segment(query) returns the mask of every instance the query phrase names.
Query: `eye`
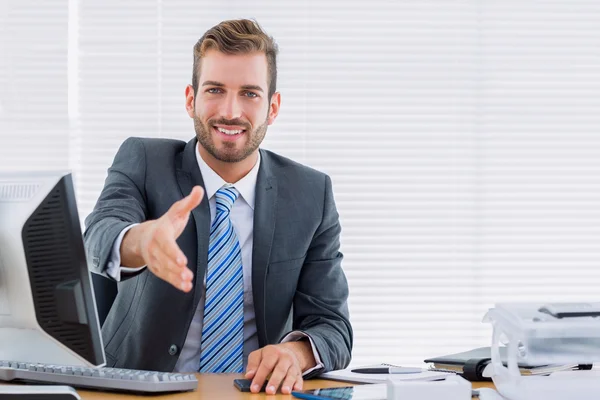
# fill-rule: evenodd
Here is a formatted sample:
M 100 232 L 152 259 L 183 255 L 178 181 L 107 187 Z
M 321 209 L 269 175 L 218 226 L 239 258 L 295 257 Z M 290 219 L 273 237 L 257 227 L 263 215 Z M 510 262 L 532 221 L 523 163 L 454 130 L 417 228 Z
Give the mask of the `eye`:
M 217 88 L 210 88 L 206 90 L 207 93 L 216 94 L 221 92 L 221 89 Z
M 258 94 L 255 93 L 250 91 L 246 91 L 245 93 L 244 91 L 244 95 L 250 98 L 255 98 L 259 97 Z

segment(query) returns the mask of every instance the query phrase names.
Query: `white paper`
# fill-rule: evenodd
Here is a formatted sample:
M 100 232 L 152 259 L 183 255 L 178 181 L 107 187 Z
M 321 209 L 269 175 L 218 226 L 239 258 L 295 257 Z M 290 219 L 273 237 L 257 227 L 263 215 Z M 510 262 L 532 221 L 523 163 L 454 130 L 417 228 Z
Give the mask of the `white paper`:
M 351 369 L 340 370 L 323 373 L 318 377 L 321 379 L 326 379 L 357 383 L 383 383 L 390 379 L 397 381 L 428 381 L 444 379 L 446 377 L 450 375 L 454 375 L 453 373 L 422 370 L 424 372 L 407 374 L 364 374 L 351 372 Z M 390 367 L 385 365 L 377 365 L 375 366 L 368 366 L 371 367 Z

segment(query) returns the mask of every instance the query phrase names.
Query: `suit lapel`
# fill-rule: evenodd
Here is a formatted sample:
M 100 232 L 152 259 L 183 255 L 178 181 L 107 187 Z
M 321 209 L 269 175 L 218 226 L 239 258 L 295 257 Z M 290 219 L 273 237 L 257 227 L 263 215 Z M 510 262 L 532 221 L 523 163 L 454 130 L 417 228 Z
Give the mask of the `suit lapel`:
M 263 347 L 269 343 L 267 334 L 266 321 L 266 302 L 265 291 L 266 277 L 271 250 L 275 225 L 275 219 L 277 203 L 277 182 L 273 175 L 268 153 L 261 150 L 261 163 L 257 178 L 254 217 L 252 263 L 252 277 L 253 297 L 259 345 Z
M 192 210 L 191 217 L 194 221 L 197 235 L 197 257 L 196 264 L 193 309 L 195 310 L 203 293 L 203 283 L 207 265 L 208 255 L 208 247 L 210 231 L 210 211 L 209 202 L 205 194 L 199 206 Z M 196 153 L 197 139 L 194 138 L 186 145 L 182 155 L 181 165 L 177 166 L 177 180 L 183 196 L 187 196 L 195 185 L 200 185 L 204 190 L 204 184 L 196 158 Z

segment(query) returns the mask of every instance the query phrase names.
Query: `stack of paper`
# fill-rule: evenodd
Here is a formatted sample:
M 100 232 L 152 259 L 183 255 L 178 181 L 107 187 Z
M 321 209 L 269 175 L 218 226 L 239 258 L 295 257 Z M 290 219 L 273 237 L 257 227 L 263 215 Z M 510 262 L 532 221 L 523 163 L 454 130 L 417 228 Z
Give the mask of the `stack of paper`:
M 433 363 L 433 369 L 458 373 L 467 379 L 473 381 L 479 381 L 491 378 L 493 374 L 493 366 L 491 363 L 491 352 L 490 347 L 482 347 L 463 352 L 424 360 L 427 363 Z M 531 365 L 521 364 L 520 369 L 521 375 L 525 376 L 542 375 L 547 375 L 554 372 L 588 368 L 589 366 L 581 366 L 577 364 L 557 365 Z M 474 372 L 469 375 L 463 373 L 463 368 L 466 363 L 473 363 L 476 362 L 477 367 L 468 369 Z M 506 367 L 506 347 L 500 347 L 500 355 Z

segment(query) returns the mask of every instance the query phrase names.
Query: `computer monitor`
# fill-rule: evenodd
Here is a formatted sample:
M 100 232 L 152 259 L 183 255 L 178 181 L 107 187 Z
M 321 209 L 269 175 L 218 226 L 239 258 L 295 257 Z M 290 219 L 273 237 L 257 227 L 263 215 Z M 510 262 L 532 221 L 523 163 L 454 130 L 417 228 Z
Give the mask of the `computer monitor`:
M 105 365 L 103 346 L 91 279 L 86 260 L 71 174 L 52 172 L 0 172 L 0 360 L 93 367 Z

